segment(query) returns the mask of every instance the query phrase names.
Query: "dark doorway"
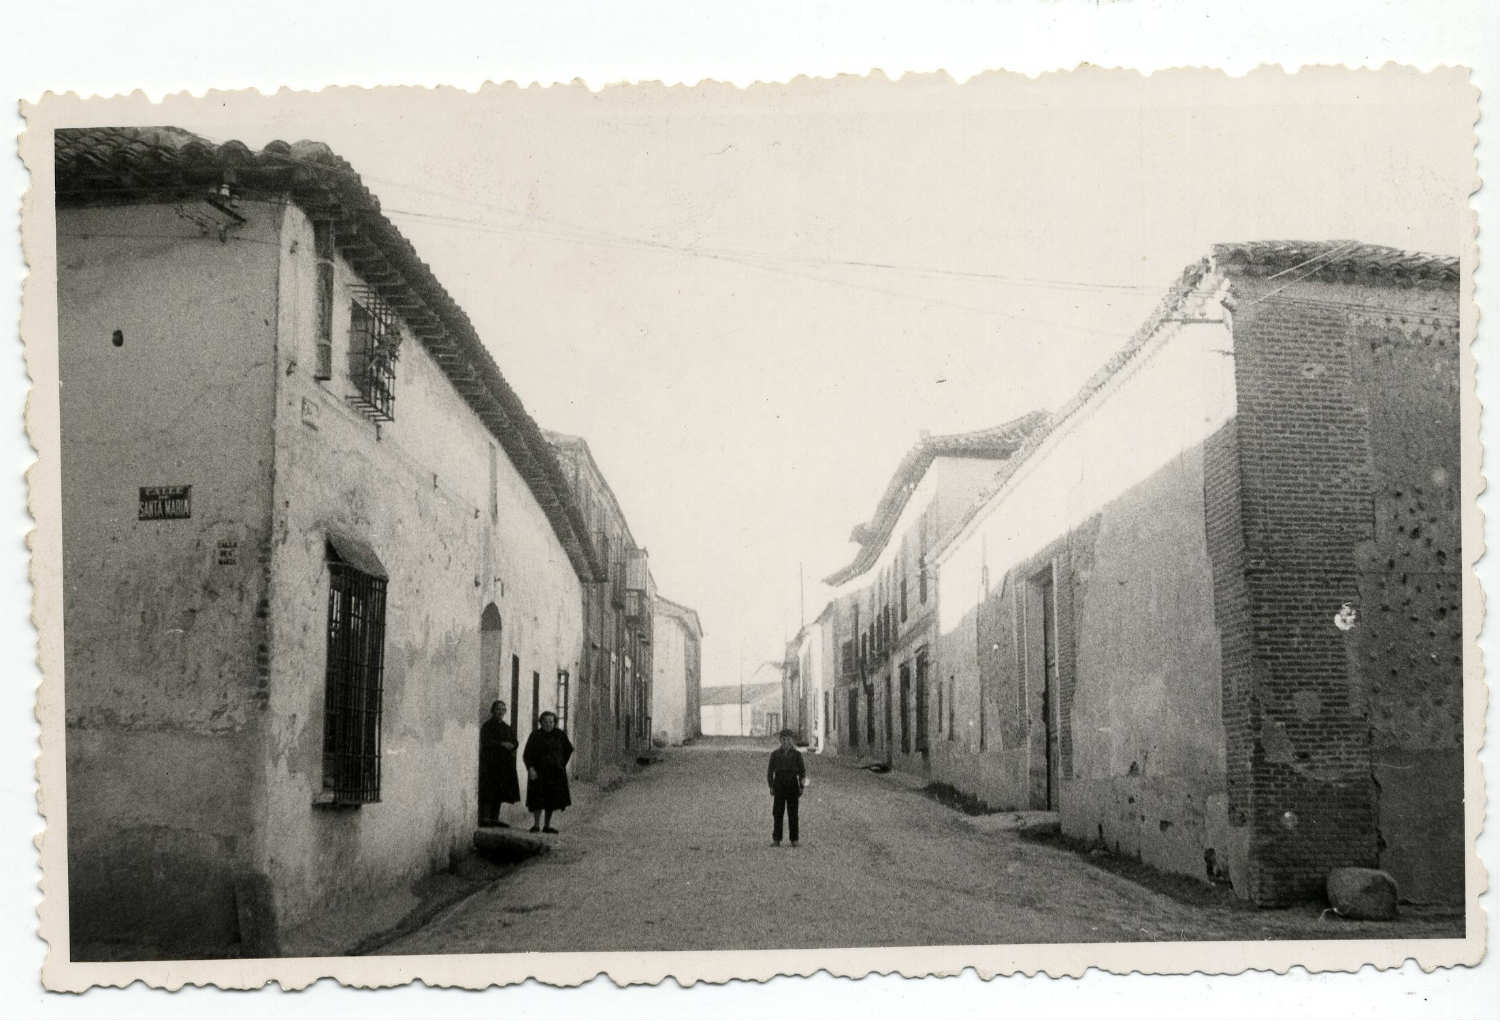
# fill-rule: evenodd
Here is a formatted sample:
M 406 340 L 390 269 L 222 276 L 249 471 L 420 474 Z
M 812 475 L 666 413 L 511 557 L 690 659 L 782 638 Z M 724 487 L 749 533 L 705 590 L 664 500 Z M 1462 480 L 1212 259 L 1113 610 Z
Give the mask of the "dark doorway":
M 1057 786 L 1060 745 L 1057 722 L 1058 712 L 1058 660 L 1055 606 L 1055 588 L 1052 572 L 1050 568 L 1039 577 L 1038 593 L 1041 605 L 1042 631 L 1043 694 L 1042 709 L 1045 730 L 1046 808 L 1053 811 L 1057 808 Z
M 539 672 L 533 670 L 532 703 L 532 722 L 534 728 L 539 726 L 539 717 L 542 710 L 540 704 L 541 676 Z
M 929 751 L 928 725 L 929 703 L 928 689 L 930 685 L 928 655 L 927 651 L 924 647 L 918 651 L 915 661 L 915 749 L 926 757 Z
M 884 742 L 883 757 L 888 764 L 892 758 L 893 744 L 893 675 L 886 675 L 884 687 Z
M 911 719 L 910 712 L 911 672 L 909 663 L 902 663 L 899 668 L 899 683 L 901 738 L 900 742 L 902 754 L 909 754 L 911 750 Z
M 520 664 L 519 657 L 513 654 L 511 658 L 511 672 L 510 719 L 519 736 L 521 734 L 522 722 L 524 718 L 521 713 L 520 692 Z
M 866 738 L 865 743 L 868 748 L 873 748 L 876 742 L 876 735 L 873 684 L 865 686 L 865 726 Z
M 481 701 L 490 701 L 503 697 L 503 663 L 501 655 L 502 622 L 499 612 L 494 603 L 486 604 L 481 616 L 481 640 L 480 687 Z

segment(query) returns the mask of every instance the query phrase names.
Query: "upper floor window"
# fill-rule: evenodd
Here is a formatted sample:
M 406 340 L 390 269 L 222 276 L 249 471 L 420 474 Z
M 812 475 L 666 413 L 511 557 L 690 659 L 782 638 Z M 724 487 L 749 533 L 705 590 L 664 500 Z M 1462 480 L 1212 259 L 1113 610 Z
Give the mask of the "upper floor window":
M 320 380 L 331 380 L 333 361 L 332 346 L 334 295 L 334 226 L 332 220 L 315 220 L 313 224 L 314 252 L 316 263 L 316 344 L 314 378 Z
M 374 421 L 393 421 L 395 366 L 402 340 L 395 312 L 374 289 L 361 289 L 351 306 L 350 349 L 350 376 L 356 390 L 348 399 L 358 409 Z

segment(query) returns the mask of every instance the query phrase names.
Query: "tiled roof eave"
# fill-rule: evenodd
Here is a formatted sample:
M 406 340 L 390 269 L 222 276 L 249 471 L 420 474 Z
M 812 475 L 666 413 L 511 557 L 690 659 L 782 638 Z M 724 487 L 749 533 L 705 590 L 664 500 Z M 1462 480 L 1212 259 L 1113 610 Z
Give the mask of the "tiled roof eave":
M 923 439 L 910 450 L 894 473 L 878 505 L 875 517 L 864 528 L 865 534 L 855 558 L 846 566 L 824 578 L 823 584 L 837 587 L 869 570 L 878 559 L 908 501 L 915 484 L 920 481 L 934 460 L 940 457 L 991 459 L 1001 463 L 1014 456 L 1034 433 L 1044 427 L 1048 417 L 1045 412 L 1034 411 L 997 427 L 971 433 L 951 434 Z
M 1220 243 L 1212 246 L 1211 252 L 1216 268 L 1222 271 L 1248 277 L 1279 277 L 1283 275 L 1299 281 L 1304 279 L 1323 282 L 1423 288 L 1458 286 L 1461 263 L 1457 257 L 1410 251 L 1349 240 L 1315 241 L 1265 240 L 1249 242 Z
M 379 202 L 349 165 L 321 144 L 272 142 L 258 153 L 235 141 L 217 146 L 177 129 L 75 129 L 56 132 L 55 173 L 58 205 L 117 204 L 153 199 L 177 199 L 229 187 L 232 197 L 291 200 L 311 216 L 333 218 L 340 252 L 367 284 L 388 301 L 438 364 L 456 390 L 500 444 L 537 499 L 580 581 L 605 575 L 589 543 L 581 515 L 552 450 L 489 354 L 468 318 L 397 228 L 380 211 Z

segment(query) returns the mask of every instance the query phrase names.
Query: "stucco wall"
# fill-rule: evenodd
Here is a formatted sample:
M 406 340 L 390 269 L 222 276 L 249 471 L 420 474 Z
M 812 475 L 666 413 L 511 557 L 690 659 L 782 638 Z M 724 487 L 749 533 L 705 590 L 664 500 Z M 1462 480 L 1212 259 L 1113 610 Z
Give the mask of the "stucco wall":
M 75 953 L 92 941 L 154 942 L 167 952 L 212 952 L 257 938 L 240 929 L 236 906 L 254 899 L 250 833 L 263 796 L 252 772 L 264 687 L 263 560 L 270 523 L 271 420 L 277 252 L 275 209 L 247 204 L 248 223 L 219 241 L 170 204 L 58 210 L 58 289 L 60 362 L 67 807 L 69 914 Z M 191 518 L 139 521 L 140 486 L 191 485 Z
M 1354 379 L 1368 410 L 1375 497 L 1375 535 L 1370 545 L 1358 551 L 1363 626 L 1357 630 L 1359 668 L 1369 687 L 1373 772 L 1379 793 L 1380 864 L 1395 876 L 1405 898 L 1420 902 L 1460 903 L 1463 897 L 1462 586 L 1458 332 L 1456 324 L 1390 324 L 1384 316 L 1368 316 L 1353 322 Z
M 1167 325 L 1074 414 L 1059 425 L 940 556 L 937 676 L 954 680 L 955 733 L 933 742 L 932 776 L 1000 807 L 1043 807 L 1047 802 L 1047 749 L 1043 714 L 1039 580 L 1046 571 L 1053 580 L 1058 657 L 1052 796 L 1068 833 L 1121 846 L 1158 866 L 1203 876 L 1205 848 L 1222 843 L 1224 735 L 1218 720 L 1220 682 L 1212 581 L 1204 532 L 1202 443 L 1234 415 L 1235 401 L 1227 325 Z M 1215 319 L 1210 303 L 1201 318 Z
M 1076 682 L 1072 699 L 1071 767 L 1062 782 L 1061 805 L 1064 828 L 1072 834 L 1093 837 L 1159 867 L 1192 875 L 1207 876 L 1209 860 L 1233 871 L 1225 801 L 1225 746 L 1221 699 L 1220 647 L 1214 612 L 1213 580 L 1205 534 L 1203 458 L 1200 448 L 1192 448 L 1104 509 L 1091 543 L 1079 535 L 1070 550 L 1074 608 L 1072 627 L 1076 649 Z
M 735 735 L 748 734 L 750 730 L 751 715 L 748 707 L 743 707 L 738 704 L 717 704 L 701 706 L 702 733 L 710 736 Z
M 702 686 L 701 651 L 702 642 L 701 637 L 689 631 L 685 638 L 685 690 L 686 694 L 685 717 L 686 737 L 695 738 L 701 735 L 701 690 Z
M 290 209 L 281 248 L 282 348 L 278 372 L 274 546 L 270 629 L 274 651 L 263 784 L 270 792 L 263 866 L 272 881 L 280 924 L 291 928 L 326 907 L 369 896 L 448 864 L 451 854 L 466 849 L 476 818 L 477 732 L 493 697 L 509 698 L 512 655 L 521 661 L 520 703 L 510 709 L 523 743 L 538 709 L 554 708 L 559 668 L 577 678 L 582 636 L 581 587 L 564 552 L 522 479 L 419 342 L 408 335 L 401 348 L 395 387 L 395 421 L 377 426 L 349 408 L 346 352 L 351 270 L 339 262 L 333 380 L 312 379 L 315 300 L 311 231 L 305 216 Z M 328 584 L 324 544 L 331 529 L 367 542 L 388 569 L 380 802 L 351 810 L 313 807 L 321 788 Z M 481 664 L 480 615 L 493 602 L 502 620 L 496 663 Z M 533 699 L 532 672 L 540 673 L 540 698 Z M 491 449 L 497 498 L 491 501 Z
M 685 627 L 678 619 L 659 609 L 654 615 L 652 628 L 653 668 L 652 703 L 653 738 L 669 744 L 681 744 L 687 733 L 686 714 L 688 709 Z

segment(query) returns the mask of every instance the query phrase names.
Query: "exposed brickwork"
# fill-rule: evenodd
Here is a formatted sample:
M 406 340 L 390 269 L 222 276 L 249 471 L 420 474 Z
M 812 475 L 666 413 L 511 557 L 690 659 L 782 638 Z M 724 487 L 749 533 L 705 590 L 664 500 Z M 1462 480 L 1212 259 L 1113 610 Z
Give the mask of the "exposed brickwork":
M 1449 442 L 1429 439 L 1432 422 L 1414 430 L 1408 421 L 1373 430 L 1371 405 L 1394 380 L 1379 381 L 1371 369 L 1371 337 L 1350 305 L 1390 304 L 1404 299 L 1394 288 L 1278 288 L 1269 282 L 1236 280 L 1234 325 L 1238 416 L 1231 443 L 1215 439 L 1205 485 L 1210 543 L 1216 574 L 1216 611 L 1224 637 L 1225 713 L 1231 822 L 1251 825 L 1249 895 L 1260 904 L 1278 904 L 1319 893 L 1330 867 L 1378 864 L 1381 849 L 1372 751 L 1369 689 L 1373 674 L 1360 658 L 1364 632 L 1335 627 L 1334 616 L 1345 603 L 1367 614 L 1363 604 L 1393 577 L 1410 578 L 1390 564 L 1376 565 L 1383 581 L 1373 586 L 1370 575 L 1377 550 L 1390 546 L 1376 531 L 1419 528 L 1417 547 L 1402 554 L 1436 561 L 1438 549 L 1456 559 L 1457 503 L 1393 524 L 1416 508 L 1398 508 L 1389 475 L 1432 470 L 1429 461 L 1442 460 Z M 1420 685 L 1424 704 L 1436 689 L 1456 689 L 1455 632 L 1439 623 L 1457 614 L 1456 598 L 1424 592 L 1435 604 L 1418 613 L 1424 638 L 1445 645 L 1440 660 L 1423 666 L 1442 678 Z M 1441 419 L 1436 435 L 1457 439 L 1456 391 L 1424 408 Z M 1456 352 L 1450 373 L 1429 342 L 1420 371 L 1440 379 L 1456 378 Z M 1234 563 L 1242 556 L 1248 606 L 1241 601 Z M 1236 549 L 1234 520 L 1237 495 L 1243 548 Z M 1416 680 L 1399 667 L 1396 683 L 1409 691 Z M 1409 407 L 1397 397 L 1386 408 Z
M 1372 537 L 1372 481 L 1365 412 L 1354 399 L 1347 317 L 1338 311 L 1274 298 L 1248 298 L 1235 310 L 1235 338 L 1241 507 L 1254 653 L 1248 725 L 1252 739 L 1249 769 L 1251 842 L 1250 895 L 1259 904 L 1276 904 L 1316 894 L 1332 866 L 1376 864 L 1374 793 L 1370 775 L 1368 723 L 1352 703 L 1349 641 L 1332 621 L 1343 602 L 1358 600 L 1358 578 L 1351 550 Z

